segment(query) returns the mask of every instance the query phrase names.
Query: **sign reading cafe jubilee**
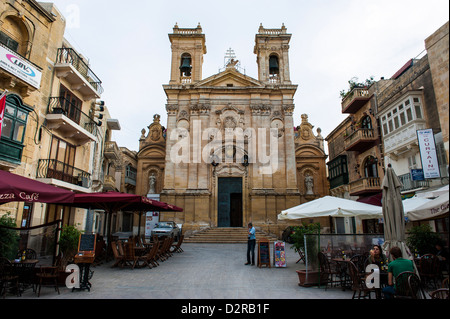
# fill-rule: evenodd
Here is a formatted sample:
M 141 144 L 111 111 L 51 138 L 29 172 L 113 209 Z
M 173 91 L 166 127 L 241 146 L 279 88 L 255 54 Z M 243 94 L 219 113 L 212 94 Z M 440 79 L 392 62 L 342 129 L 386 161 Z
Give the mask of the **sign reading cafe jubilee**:
M 422 165 L 425 179 L 439 178 L 440 174 L 435 143 L 434 137 L 432 129 L 427 129 L 423 130 L 418 130 L 417 133 L 418 140 L 421 158 Z

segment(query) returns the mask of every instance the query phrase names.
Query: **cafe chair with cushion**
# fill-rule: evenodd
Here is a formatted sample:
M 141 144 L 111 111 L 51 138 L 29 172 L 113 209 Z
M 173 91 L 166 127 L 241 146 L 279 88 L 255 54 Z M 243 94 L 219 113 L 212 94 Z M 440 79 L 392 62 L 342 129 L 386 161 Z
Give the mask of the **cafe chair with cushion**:
M 0 257 L 0 295 L 2 292 L 4 298 L 6 297 L 6 293 L 8 289 L 14 288 L 17 293 L 17 296 L 21 296 L 19 285 L 19 277 L 16 273 L 14 267 L 10 261 L 4 257 Z
M 44 286 L 53 286 L 58 293 L 59 295 L 60 293 L 58 283 L 59 271 L 57 266 L 41 266 L 36 274 L 38 281 L 37 285 L 38 287 L 37 292 L 38 290 L 38 297 L 40 297 L 41 287 Z
M 367 298 L 371 299 L 371 293 L 376 293 L 375 289 L 373 288 L 367 288 L 366 283 L 365 276 L 362 276 L 353 262 L 349 261 L 348 264 L 348 269 L 352 283 L 352 289 L 354 292 L 352 298 L 353 299 L 355 299 L 357 292 L 358 294 L 358 299 L 364 298 L 369 297 Z

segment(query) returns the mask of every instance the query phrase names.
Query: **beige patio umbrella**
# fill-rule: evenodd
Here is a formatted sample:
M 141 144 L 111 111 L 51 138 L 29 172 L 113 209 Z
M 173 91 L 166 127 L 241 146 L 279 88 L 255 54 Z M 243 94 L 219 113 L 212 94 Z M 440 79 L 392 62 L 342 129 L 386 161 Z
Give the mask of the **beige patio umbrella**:
M 385 241 L 383 245 L 383 250 L 387 256 L 389 256 L 389 252 L 392 247 L 397 246 L 402 250 L 403 258 L 413 260 L 413 256 L 405 243 L 405 222 L 404 209 L 400 191 L 402 184 L 389 163 L 383 182 L 382 187 L 383 198 L 382 201 L 382 208 L 384 220 L 384 233 Z

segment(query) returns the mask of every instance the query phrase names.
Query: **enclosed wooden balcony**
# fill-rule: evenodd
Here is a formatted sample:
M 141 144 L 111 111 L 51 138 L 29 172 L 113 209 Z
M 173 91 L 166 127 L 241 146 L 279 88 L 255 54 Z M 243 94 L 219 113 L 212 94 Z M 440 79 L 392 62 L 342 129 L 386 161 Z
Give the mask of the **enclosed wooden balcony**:
M 366 177 L 350 182 L 350 195 L 353 196 L 357 196 L 369 194 L 373 194 L 381 192 L 381 179 L 378 177 Z
M 344 140 L 344 146 L 346 151 L 355 151 L 362 152 L 376 145 L 378 139 L 374 129 L 360 128 L 345 134 L 347 135 Z
M 370 100 L 373 94 L 370 94 L 368 89 L 366 88 L 355 88 L 343 99 L 342 104 L 342 113 L 353 114 L 355 113 Z

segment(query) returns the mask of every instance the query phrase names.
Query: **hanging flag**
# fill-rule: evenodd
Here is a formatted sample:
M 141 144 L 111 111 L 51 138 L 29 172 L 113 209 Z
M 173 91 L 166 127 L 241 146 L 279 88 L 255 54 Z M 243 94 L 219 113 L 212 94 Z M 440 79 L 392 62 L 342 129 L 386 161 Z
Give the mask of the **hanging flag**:
M 6 91 L 0 96 L 0 138 L 1 140 L 1 135 L 3 123 L 4 114 L 6 105 L 6 95 L 8 91 L 4 90 Z

